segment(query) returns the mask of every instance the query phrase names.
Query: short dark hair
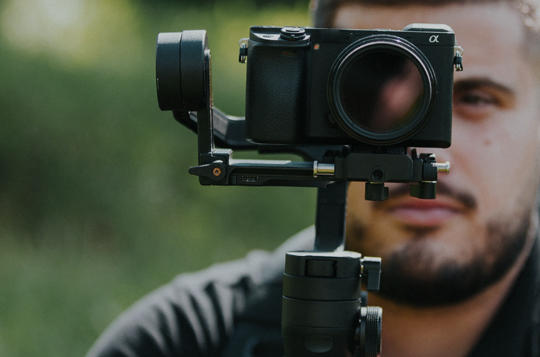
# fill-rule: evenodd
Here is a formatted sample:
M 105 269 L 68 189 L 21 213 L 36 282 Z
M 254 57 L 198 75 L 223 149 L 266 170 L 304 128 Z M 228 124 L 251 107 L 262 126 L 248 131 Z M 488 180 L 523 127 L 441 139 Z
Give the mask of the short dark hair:
M 322 27 L 327 28 L 332 27 L 332 23 L 335 15 L 336 9 L 341 5 L 347 3 L 354 3 L 385 6 L 392 6 L 415 5 L 413 4 L 432 6 L 439 6 L 451 4 L 462 4 L 501 3 L 507 3 L 519 10 L 524 16 L 524 24 L 530 29 L 537 33 L 540 32 L 540 0 L 312 0 L 311 4 L 312 18 L 315 27 Z
M 523 23 L 527 30 L 525 46 L 525 51 L 533 62 L 540 77 L 540 0 L 311 0 L 311 10 L 313 25 L 316 27 L 329 28 L 333 27 L 333 23 L 336 11 L 339 6 L 348 3 L 354 3 L 381 6 L 425 5 L 428 6 L 440 6 L 452 4 L 477 4 L 500 3 L 507 3 L 518 11 L 522 13 L 523 17 Z

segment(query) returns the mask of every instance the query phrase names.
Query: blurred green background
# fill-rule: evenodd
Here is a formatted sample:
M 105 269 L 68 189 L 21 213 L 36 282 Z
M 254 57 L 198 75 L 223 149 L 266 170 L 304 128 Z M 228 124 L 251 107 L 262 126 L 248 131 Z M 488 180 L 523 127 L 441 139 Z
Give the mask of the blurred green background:
M 2 0 L 0 7 L 0 356 L 82 356 L 109 323 L 137 299 L 173 278 L 177 273 L 201 269 L 213 263 L 241 257 L 253 248 L 273 249 L 289 236 L 314 222 L 315 191 L 311 189 L 227 187 L 200 187 L 197 179 L 187 173 L 188 167 L 196 164 L 196 136 L 175 122 L 171 114 L 159 111 L 155 91 L 155 42 L 158 32 L 175 32 L 187 29 L 207 29 L 212 56 L 215 105 L 230 114 L 243 115 L 245 67 L 238 63 L 238 39 L 247 37 L 250 25 L 309 25 L 308 0 L 269 1 L 227 0 L 206 1 L 80 0 Z

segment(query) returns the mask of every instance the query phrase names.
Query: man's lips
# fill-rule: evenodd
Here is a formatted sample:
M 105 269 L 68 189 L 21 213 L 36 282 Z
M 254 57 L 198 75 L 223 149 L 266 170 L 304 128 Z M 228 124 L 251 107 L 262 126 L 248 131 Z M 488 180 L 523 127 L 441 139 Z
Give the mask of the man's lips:
M 406 225 L 422 227 L 434 227 L 442 225 L 458 215 L 464 213 L 465 207 L 459 203 L 449 199 L 424 200 L 415 198 L 405 198 L 389 204 L 385 209 L 394 219 Z

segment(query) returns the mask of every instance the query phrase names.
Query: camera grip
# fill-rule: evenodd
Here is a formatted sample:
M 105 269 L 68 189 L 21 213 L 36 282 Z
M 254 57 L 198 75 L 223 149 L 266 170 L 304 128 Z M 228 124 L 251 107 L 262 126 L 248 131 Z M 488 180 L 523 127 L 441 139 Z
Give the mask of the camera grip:
M 309 47 L 275 46 L 249 41 L 249 56 L 247 72 L 246 111 L 246 137 L 255 142 L 274 144 L 293 144 L 299 142 L 305 133 L 304 125 L 308 112 L 308 91 Z

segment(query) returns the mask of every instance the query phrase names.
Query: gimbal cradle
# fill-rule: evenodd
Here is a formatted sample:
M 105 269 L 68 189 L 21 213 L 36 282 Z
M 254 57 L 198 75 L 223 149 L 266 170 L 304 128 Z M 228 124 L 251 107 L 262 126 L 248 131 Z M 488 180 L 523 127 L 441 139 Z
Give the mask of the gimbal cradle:
M 242 133 L 242 120 L 227 116 L 215 109 L 208 107 L 193 114 L 175 112 L 176 119 L 188 127 L 196 128 L 199 140 L 199 165 L 191 168 L 188 172 L 199 176 L 202 185 L 287 186 L 318 187 L 315 242 L 313 252 L 287 252 L 283 283 L 282 330 L 286 357 L 321 356 L 353 356 L 356 350 L 357 356 L 380 357 L 382 308 L 366 306 L 366 294 L 361 293 L 361 277 L 367 275 L 367 290 L 379 290 L 381 258 L 363 257 L 360 253 L 343 251 L 345 239 L 345 218 L 348 181 L 366 179 L 366 199 L 379 200 L 388 198 L 388 190 L 384 185 L 385 180 L 394 181 L 417 181 L 419 186 L 411 186 L 411 194 L 424 198 L 434 197 L 437 172 L 447 167 L 436 163 L 432 155 L 409 156 L 403 153 L 354 153 L 347 147 L 338 148 L 298 147 L 255 145 L 230 133 Z M 300 162 L 265 160 L 232 160 L 232 149 L 214 149 L 214 133 L 217 140 L 224 146 L 228 144 L 236 149 L 258 149 L 261 153 L 276 152 L 294 152 L 312 160 Z M 216 120 L 221 130 L 215 131 Z

